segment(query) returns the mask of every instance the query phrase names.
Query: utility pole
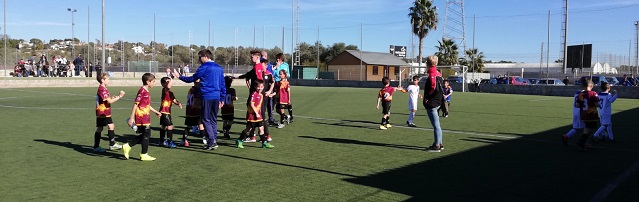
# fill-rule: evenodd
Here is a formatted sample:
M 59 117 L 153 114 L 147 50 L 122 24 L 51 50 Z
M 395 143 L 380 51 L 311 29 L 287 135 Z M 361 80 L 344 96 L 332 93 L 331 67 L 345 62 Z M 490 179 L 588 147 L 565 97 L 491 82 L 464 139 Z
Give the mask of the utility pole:
M 101 67 L 104 69 L 102 70 L 106 70 L 106 63 L 105 59 L 106 55 L 105 30 L 105 7 L 104 0 L 102 0 L 102 41 L 101 39 L 102 46 L 102 50 Z
M 562 48 L 561 46 L 563 61 L 563 73 L 565 74 L 567 71 L 567 40 L 568 12 L 568 0 L 564 0 L 564 8 L 563 12 L 564 16 L 563 17 L 562 30 L 561 35 L 562 33 Z
M 639 21 L 635 21 L 636 33 L 636 47 L 635 64 L 636 70 L 635 74 L 639 74 Z
M 91 63 L 90 62 L 90 28 L 90 8 L 91 7 L 87 6 L 87 10 L 88 12 L 87 17 L 88 21 L 87 34 L 87 54 L 85 55 L 86 59 L 86 63 Z M 84 65 L 88 68 L 86 69 L 91 68 L 89 65 L 90 64 L 86 64 Z

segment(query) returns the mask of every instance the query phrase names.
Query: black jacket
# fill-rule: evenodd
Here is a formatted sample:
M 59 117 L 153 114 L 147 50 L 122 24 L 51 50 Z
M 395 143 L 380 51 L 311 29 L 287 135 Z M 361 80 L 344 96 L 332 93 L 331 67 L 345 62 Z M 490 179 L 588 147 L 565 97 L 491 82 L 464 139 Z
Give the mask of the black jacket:
M 432 86 L 427 84 L 431 84 L 430 78 L 427 79 L 424 86 L 424 92 L 423 103 L 424 107 L 428 108 L 432 108 L 439 107 L 442 105 L 443 101 L 443 78 L 437 75 L 436 80 L 436 86 L 432 94 L 428 94 L 431 90 Z

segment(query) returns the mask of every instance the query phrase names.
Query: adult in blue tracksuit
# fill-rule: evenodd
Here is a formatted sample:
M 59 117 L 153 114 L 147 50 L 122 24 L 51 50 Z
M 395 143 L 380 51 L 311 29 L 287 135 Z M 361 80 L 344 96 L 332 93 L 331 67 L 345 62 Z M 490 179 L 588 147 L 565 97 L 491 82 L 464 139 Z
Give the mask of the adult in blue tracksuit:
M 224 103 L 223 99 L 226 94 L 226 89 L 223 68 L 211 60 L 212 54 L 210 50 L 202 50 L 198 52 L 199 61 L 202 65 L 197 69 L 196 73 L 189 77 L 185 76 L 182 76 L 175 70 L 172 75 L 187 83 L 193 82 L 199 79 L 201 87 L 200 88 L 202 95 L 202 100 L 200 112 L 201 114 L 201 120 L 205 128 L 208 145 L 204 146 L 206 150 L 213 150 L 218 148 L 217 141 L 217 117 L 218 111 Z

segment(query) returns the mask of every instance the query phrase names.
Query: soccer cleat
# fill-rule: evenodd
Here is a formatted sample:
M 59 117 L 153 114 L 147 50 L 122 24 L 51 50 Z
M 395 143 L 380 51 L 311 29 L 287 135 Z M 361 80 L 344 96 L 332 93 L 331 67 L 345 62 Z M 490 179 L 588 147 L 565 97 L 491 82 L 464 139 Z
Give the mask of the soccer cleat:
M 107 151 L 105 149 L 101 147 L 96 147 L 98 148 L 93 148 L 93 152 L 102 153 Z
M 283 128 L 286 126 L 283 124 L 278 124 L 277 127 L 279 129 Z
M 439 145 L 440 149 L 440 150 L 444 150 L 444 146 L 443 143 Z
M 121 145 L 117 143 L 113 144 L 115 145 L 109 146 L 110 151 L 111 150 L 118 150 L 122 148 L 122 145 Z
M 224 131 L 223 134 L 224 134 L 223 138 L 227 140 L 230 140 L 231 138 L 229 132 L 230 131 Z
M 391 128 L 393 126 L 389 123 L 388 123 L 384 126 L 387 128 Z
M 202 141 L 204 145 L 207 145 L 208 141 L 207 143 L 206 137 L 202 137 Z
M 169 145 L 168 140 L 163 140 L 161 144 L 161 146 L 163 146 L 168 147 Z
M 205 150 L 214 150 L 218 148 L 219 147 L 216 143 L 212 143 L 214 144 L 206 147 L 205 146 Z
M 256 140 L 255 136 L 251 137 L 247 137 L 247 138 L 243 140 L 243 142 L 252 143 L 256 142 Z
M 444 118 L 447 118 L 448 117 L 448 113 L 445 113 L 444 116 Z
M 145 154 L 141 154 L 140 157 L 141 160 L 144 161 L 152 161 L 156 160 L 156 158 L 149 156 L 151 155 Z
M 176 144 L 172 141 L 170 141 L 168 145 L 169 148 L 176 148 Z
M 567 146 L 568 144 L 568 138 L 566 134 L 563 134 L 562 137 L 562 141 L 564 146 Z
M 431 146 L 427 148 L 426 151 L 431 152 L 441 152 L 441 147 L 437 146 Z
M 380 125 L 379 127 L 381 130 L 385 130 L 388 128 L 384 125 Z
M 237 141 L 236 139 L 236 147 L 239 149 L 243 149 L 244 148 L 243 145 L 242 141 L 238 139 Z
M 267 135 L 267 141 L 270 141 L 268 142 L 272 141 L 272 139 L 270 135 Z
M 127 143 L 123 145 L 122 148 L 124 155 L 126 159 L 129 159 L 129 153 L 131 149 L 131 148 L 128 143 Z
M 408 122 L 407 121 L 407 125 L 410 127 L 417 127 L 414 123 Z
M 267 142 L 265 142 L 262 144 L 262 148 L 264 148 L 271 149 L 275 147 L 276 146 L 274 146 L 271 144 Z
M 180 146 L 189 147 L 190 145 L 191 144 L 187 141 L 189 140 L 181 140 L 180 142 Z

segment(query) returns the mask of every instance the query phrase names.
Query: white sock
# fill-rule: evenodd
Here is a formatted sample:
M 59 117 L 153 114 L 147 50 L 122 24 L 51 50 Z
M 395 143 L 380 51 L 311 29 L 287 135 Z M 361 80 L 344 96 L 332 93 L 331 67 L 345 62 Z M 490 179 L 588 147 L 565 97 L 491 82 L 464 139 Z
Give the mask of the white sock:
M 603 126 L 600 126 L 596 132 L 595 132 L 593 136 L 594 138 L 598 138 L 600 134 L 604 131 L 605 128 L 606 130 L 606 126 L 605 125 L 601 125 Z
M 565 135 L 569 138 L 576 133 L 576 128 L 575 130 L 574 128 L 570 130 L 570 131 Z
M 415 112 L 411 111 L 409 114 L 408 121 L 409 123 L 413 123 Z

